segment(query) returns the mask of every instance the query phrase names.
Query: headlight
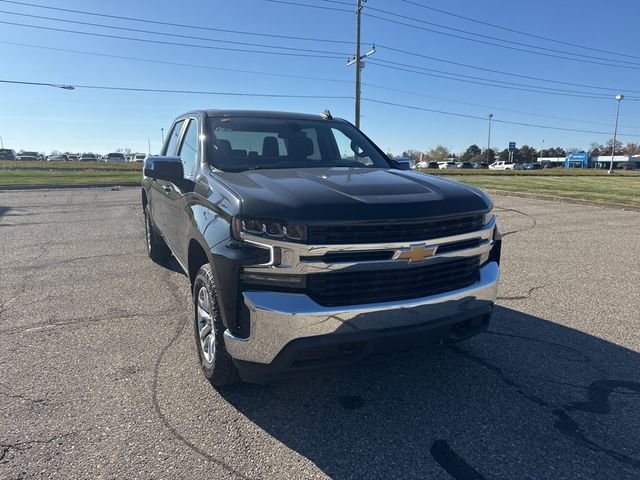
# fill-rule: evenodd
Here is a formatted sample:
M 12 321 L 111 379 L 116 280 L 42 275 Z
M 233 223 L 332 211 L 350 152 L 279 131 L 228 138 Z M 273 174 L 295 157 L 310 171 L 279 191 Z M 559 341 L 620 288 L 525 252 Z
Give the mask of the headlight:
M 233 229 L 234 235 L 237 239 L 241 239 L 243 233 L 267 238 L 279 239 L 300 242 L 306 240 L 306 226 L 302 225 L 285 224 L 278 222 L 267 221 L 254 219 L 240 218 L 234 218 L 233 223 Z

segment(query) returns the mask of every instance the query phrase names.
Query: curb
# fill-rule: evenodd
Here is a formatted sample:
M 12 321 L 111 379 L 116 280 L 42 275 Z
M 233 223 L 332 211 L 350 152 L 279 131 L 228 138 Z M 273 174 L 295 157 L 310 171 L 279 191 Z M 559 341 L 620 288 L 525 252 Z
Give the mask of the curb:
M 640 206 L 629 205 L 618 203 L 602 203 L 577 199 L 549 195 L 545 195 L 522 192 L 515 192 L 498 190 L 482 189 L 492 195 L 517 197 L 551 201 L 559 203 L 575 204 L 579 205 L 592 206 L 628 211 L 640 211 Z
M 112 183 L 106 184 L 73 184 L 45 185 L 47 184 L 39 185 L 0 185 L 0 191 L 32 190 L 41 190 L 62 189 L 85 188 L 132 187 L 141 186 L 141 183 L 125 183 L 116 184 Z

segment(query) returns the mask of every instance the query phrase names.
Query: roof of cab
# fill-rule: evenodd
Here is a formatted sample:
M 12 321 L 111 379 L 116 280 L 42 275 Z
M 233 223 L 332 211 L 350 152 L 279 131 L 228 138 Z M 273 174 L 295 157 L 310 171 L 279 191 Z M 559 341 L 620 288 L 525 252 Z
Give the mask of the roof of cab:
M 211 109 L 199 110 L 186 113 L 180 116 L 192 114 L 204 114 L 211 118 L 233 117 L 238 118 L 270 118 L 302 120 L 324 120 L 324 117 L 319 114 L 316 115 L 310 114 L 276 111 L 244 110 L 233 110 Z M 345 120 L 334 117 L 334 120 Z

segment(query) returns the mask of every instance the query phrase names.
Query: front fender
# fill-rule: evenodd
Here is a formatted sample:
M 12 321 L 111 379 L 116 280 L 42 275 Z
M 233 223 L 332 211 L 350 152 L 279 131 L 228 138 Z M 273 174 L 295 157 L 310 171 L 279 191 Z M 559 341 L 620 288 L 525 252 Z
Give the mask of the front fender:
M 195 204 L 190 206 L 190 216 L 192 220 L 191 239 L 197 241 L 206 253 L 209 264 L 210 263 L 216 284 L 222 319 L 225 327 L 235 334 L 242 334 L 243 328 L 237 314 L 240 270 L 244 265 L 259 263 L 262 252 L 254 247 L 246 246 L 233 239 L 231 231 L 232 216 L 223 211 L 216 211 L 210 206 L 202 204 Z M 188 265 L 189 272 L 192 273 L 192 266 Z

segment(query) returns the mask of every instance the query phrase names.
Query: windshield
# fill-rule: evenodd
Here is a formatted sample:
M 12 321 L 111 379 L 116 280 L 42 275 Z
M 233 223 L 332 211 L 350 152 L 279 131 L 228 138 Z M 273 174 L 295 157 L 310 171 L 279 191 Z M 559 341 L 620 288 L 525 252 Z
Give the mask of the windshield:
M 389 164 L 375 146 L 350 124 L 336 121 L 264 118 L 211 118 L 208 127 L 211 134 L 213 147 L 211 152 L 210 163 L 221 170 L 238 171 L 253 169 L 304 168 L 322 167 L 389 168 Z
M 111 153 L 107 156 L 111 158 L 113 157 L 118 158 L 124 158 L 124 155 L 120 153 Z

